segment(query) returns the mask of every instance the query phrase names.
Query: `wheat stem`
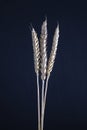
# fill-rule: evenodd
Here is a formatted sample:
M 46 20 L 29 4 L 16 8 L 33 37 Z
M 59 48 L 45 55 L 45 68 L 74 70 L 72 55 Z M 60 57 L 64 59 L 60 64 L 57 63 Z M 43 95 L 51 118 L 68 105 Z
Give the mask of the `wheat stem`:
M 44 110 L 44 101 L 43 103 L 44 99 L 44 86 L 45 80 L 42 80 L 42 94 L 41 107 L 41 130 L 43 130 L 43 126 L 44 126 L 43 122 Z
M 37 103 L 38 115 L 38 130 L 40 130 L 40 96 L 39 83 L 39 74 L 37 72 Z
M 46 83 L 44 95 L 44 114 L 45 116 L 45 109 L 46 103 L 47 93 L 48 87 L 49 75 L 48 75 L 46 79 Z M 43 117 L 43 122 L 44 120 L 44 116 Z

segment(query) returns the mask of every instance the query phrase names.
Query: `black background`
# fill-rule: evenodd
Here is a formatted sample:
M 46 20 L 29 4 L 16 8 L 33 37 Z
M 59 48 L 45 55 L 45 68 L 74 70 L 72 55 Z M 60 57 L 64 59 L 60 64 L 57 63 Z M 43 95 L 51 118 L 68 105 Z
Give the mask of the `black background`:
M 87 66 L 87 11 L 86 2 L 82 1 L 64 1 L 60 0 L 52 1 L 41 1 L 17 0 L 13 1 L 7 0 L 1 0 L 0 3 L 0 130 L 6 129 L 17 130 L 21 129 L 26 130 L 37 130 L 37 106 L 36 101 L 37 103 L 36 92 L 36 76 L 34 71 L 33 54 L 32 46 L 31 33 L 29 28 L 30 22 L 35 27 L 39 37 L 40 33 L 41 25 L 46 15 L 48 22 L 48 48 L 47 46 L 48 53 L 48 57 L 50 52 L 52 42 L 53 34 L 58 21 L 59 22 L 60 28 L 60 35 L 58 48 L 57 55 L 54 67 L 50 77 L 48 93 L 45 117 L 45 121 L 44 130 L 59 130 L 66 129 L 73 130 L 81 128 L 83 130 L 87 127 Z

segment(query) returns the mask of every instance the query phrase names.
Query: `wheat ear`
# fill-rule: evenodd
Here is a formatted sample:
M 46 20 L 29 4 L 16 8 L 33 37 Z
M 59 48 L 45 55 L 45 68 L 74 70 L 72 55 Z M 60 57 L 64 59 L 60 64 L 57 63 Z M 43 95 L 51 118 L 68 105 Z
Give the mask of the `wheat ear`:
M 44 110 L 45 112 L 46 99 L 48 86 L 48 82 L 49 80 L 50 74 L 53 68 L 56 56 L 57 49 L 59 36 L 59 25 L 56 26 L 58 27 L 56 27 L 53 39 L 52 48 L 48 62 L 47 71 L 47 75 L 46 84 L 44 98 Z
M 59 25 L 56 26 L 58 27 L 56 27 L 53 39 L 52 48 L 49 59 L 48 63 L 47 72 L 47 76 L 50 75 L 51 72 L 53 68 L 56 56 L 57 46 L 58 46 L 59 32 Z
M 34 28 L 32 28 L 32 39 L 33 45 L 34 59 L 34 65 L 36 74 L 39 73 L 40 61 L 40 55 L 39 42 L 37 35 L 37 34 Z
M 46 75 L 47 65 L 47 54 L 46 50 L 47 42 L 47 18 L 43 23 L 41 29 L 40 42 L 40 49 L 41 53 L 40 51 L 41 55 L 41 79 L 44 80 L 46 79 Z
M 41 130 L 43 130 L 43 125 L 44 127 L 43 123 L 43 119 L 44 109 L 43 103 L 44 95 L 44 84 L 46 77 L 47 63 L 47 54 L 46 50 L 47 40 L 47 18 L 43 23 L 41 29 L 40 43 L 40 47 L 41 51 L 40 49 L 41 57 L 41 72 L 42 86 L 42 94 L 41 107 Z
M 39 42 L 37 35 L 37 34 L 34 28 L 32 26 L 32 32 L 31 30 L 32 34 L 32 41 L 33 45 L 34 59 L 34 65 L 37 78 L 37 100 L 38 114 L 38 130 L 40 130 L 40 96 L 39 83 L 39 74 L 40 60 L 40 55 Z

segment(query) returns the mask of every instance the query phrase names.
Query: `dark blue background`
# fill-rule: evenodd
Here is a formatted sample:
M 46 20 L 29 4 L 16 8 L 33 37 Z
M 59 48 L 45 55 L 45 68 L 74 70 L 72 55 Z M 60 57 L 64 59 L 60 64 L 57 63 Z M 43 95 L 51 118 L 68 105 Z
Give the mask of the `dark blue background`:
M 31 33 L 29 29 L 29 24 L 32 23 L 38 34 L 39 37 L 41 25 L 46 15 L 47 16 L 48 22 L 48 45 L 47 50 L 49 55 L 51 47 L 53 34 L 58 21 L 60 25 L 60 35 L 58 48 L 57 55 L 54 67 L 50 77 L 48 93 L 46 109 L 45 126 L 45 130 L 60 130 L 68 128 L 73 130 L 81 128 L 83 130 L 87 128 L 86 123 L 87 125 L 87 10 L 86 3 L 78 1 L 64 1 L 60 0 L 52 1 L 41 1 L 17 0 L 13 1 L 9 0 L 1 0 L 0 3 L 0 130 L 6 129 L 17 130 L 21 129 L 26 130 L 37 130 L 37 106 L 36 101 L 37 103 L 36 94 L 36 76 L 34 71 L 33 54 L 32 46 Z

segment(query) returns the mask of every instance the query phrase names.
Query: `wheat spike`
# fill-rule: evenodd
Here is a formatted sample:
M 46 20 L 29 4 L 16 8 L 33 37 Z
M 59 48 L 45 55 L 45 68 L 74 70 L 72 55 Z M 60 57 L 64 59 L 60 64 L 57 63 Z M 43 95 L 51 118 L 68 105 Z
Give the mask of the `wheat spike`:
M 46 69 L 47 65 L 47 54 L 46 50 L 47 40 L 47 18 L 43 23 L 41 29 L 40 42 L 41 56 L 41 79 L 44 80 L 45 80 L 46 76 L 46 72 L 47 68 Z
M 39 71 L 40 57 L 40 52 L 39 45 L 39 41 L 37 35 L 37 34 L 34 28 L 32 28 L 32 40 L 33 44 L 34 58 L 34 62 L 35 72 L 38 73 Z
M 50 74 L 53 68 L 55 60 L 57 48 L 58 44 L 59 34 L 59 25 L 56 26 L 58 27 L 56 27 L 53 39 L 52 48 L 50 55 L 50 57 L 48 63 L 47 71 L 47 75 L 51 75 Z

